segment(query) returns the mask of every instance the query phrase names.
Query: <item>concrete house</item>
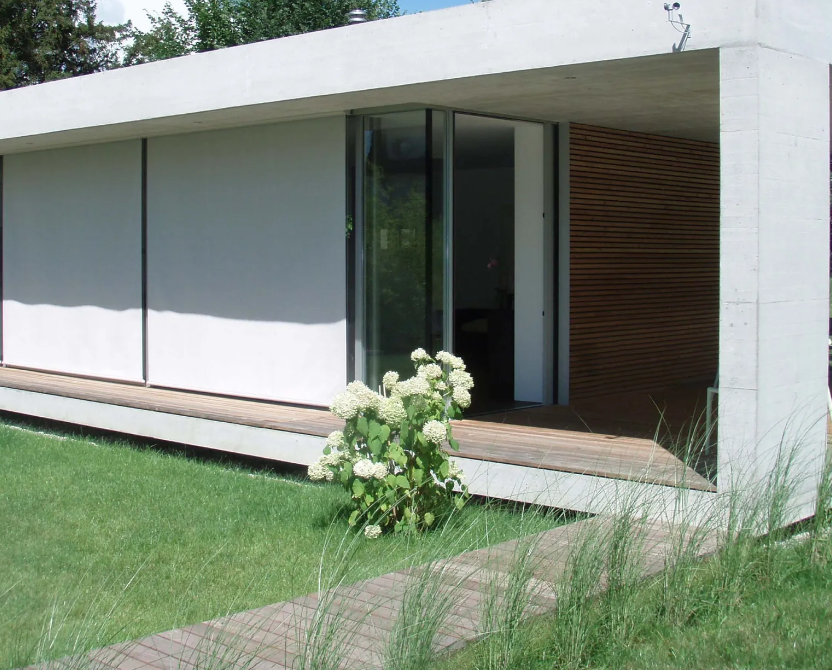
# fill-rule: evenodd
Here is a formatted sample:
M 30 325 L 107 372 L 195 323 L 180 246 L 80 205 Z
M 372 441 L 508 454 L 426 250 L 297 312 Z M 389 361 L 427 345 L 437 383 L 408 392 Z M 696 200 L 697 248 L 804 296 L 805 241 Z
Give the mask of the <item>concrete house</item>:
M 2 272 L 0 410 L 304 464 L 317 459 L 325 435 L 338 426 L 325 407 L 351 378 L 376 386 L 387 369 L 406 369 L 412 348 L 448 349 L 465 358 L 477 382 L 471 416 L 455 428 L 472 491 L 578 509 L 598 509 L 606 494 L 631 486 L 685 504 L 708 502 L 740 481 L 764 482 L 783 443 L 800 442 L 802 514 L 808 510 L 826 449 L 832 4 L 824 0 L 686 0 L 679 11 L 656 0 L 579 3 L 562 0 L 493 1 L 276 40 L 0 93 Z M 711 427 L 710 473 L 683 465 L 667 438 L 687 431 L 696 413 Z

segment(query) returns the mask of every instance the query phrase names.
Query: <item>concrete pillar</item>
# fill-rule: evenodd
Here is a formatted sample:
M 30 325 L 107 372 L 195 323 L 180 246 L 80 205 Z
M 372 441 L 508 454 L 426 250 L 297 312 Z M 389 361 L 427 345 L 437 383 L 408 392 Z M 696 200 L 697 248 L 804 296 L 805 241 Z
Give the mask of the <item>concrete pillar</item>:
M 719 444 L 718 487 L 721 493 L 740 484 L 759 490 L 776 466 L 781 447 L 795 451 L 796 505 L 789 515 L 795 518 L 811 514 L 817 481 L 826 450 L 827 359 L 829 302 L 829 135 L 830 113 L 829 64 L 757 46 L 722 49 L 720 53 L 721 231 Z

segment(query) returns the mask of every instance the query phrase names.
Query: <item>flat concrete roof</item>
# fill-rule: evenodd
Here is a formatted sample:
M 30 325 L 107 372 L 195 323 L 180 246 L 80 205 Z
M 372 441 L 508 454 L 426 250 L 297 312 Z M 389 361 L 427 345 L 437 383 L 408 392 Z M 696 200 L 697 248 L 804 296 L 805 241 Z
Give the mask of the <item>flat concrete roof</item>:
M 694 31 L 685 54 L 671 52 L 677 37 L 659 0 L 628 3 L 578 2 L 571 0 L 492 0 L 487 2 L 274 40 L 80 77 L 0 93 L 0 154 L 343 113 L 356 109 L 392 105 L 435 105 L 554 121 L 567 120 L 714 141 L 718 132 L 718 47 L 761 43 L 832 62 L 832 4 L 825 0 L 738 0 L 696 0 L 683 10 Z

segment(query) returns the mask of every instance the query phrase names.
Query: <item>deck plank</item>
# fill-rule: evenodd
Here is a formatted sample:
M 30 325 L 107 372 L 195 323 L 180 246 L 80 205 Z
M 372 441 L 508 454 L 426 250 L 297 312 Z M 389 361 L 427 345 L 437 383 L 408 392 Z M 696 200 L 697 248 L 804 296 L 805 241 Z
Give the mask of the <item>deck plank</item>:
M 459 456 L 471 459 L 549 470 L 713 491 L 713 485 L 653 440 L 629 435 L 612 435 L 558 429 L 550 426 L 559 424 L 549 416 L 547 426 L 513 423 L 504 415 L 498 415 L 501 421 L 487 421 L 488 417 L 454 422 L 453 432 L 460 445 Z M 343 422 L 322 408 L 293 406 L 265 400 L 236 398 L 186 391 L 143 386 L 138 384 L 83 378 L 66 375 L 3 367 L 0 371 L 0 386 L 28 391 L 171 414 L 322 437 L 343 427 Z M 526 409 L 519 419 L 539 416 Z

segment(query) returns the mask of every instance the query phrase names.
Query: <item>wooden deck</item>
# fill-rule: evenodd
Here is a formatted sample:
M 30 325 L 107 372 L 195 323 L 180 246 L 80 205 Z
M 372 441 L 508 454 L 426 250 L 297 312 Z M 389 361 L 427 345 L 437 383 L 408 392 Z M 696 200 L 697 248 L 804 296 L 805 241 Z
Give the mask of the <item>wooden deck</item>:
M 564 472 L 690 488 L 703 491 L 716 491 L 712 484 L 651 439 L 623 434 L 601 434 L 571 429 L 569 422 L 558 424 L 556 408 L 538 408 L 454 422 L 454 434 L 460 444 L 459 457 Z M 54 374 L 9 368 L 0 368 L 0 387 L 4 387 L 95 402 L 308 435 L 324 437 L 344 424 L 324 409 L 292 406 L 273 402 L 235 398 Z

